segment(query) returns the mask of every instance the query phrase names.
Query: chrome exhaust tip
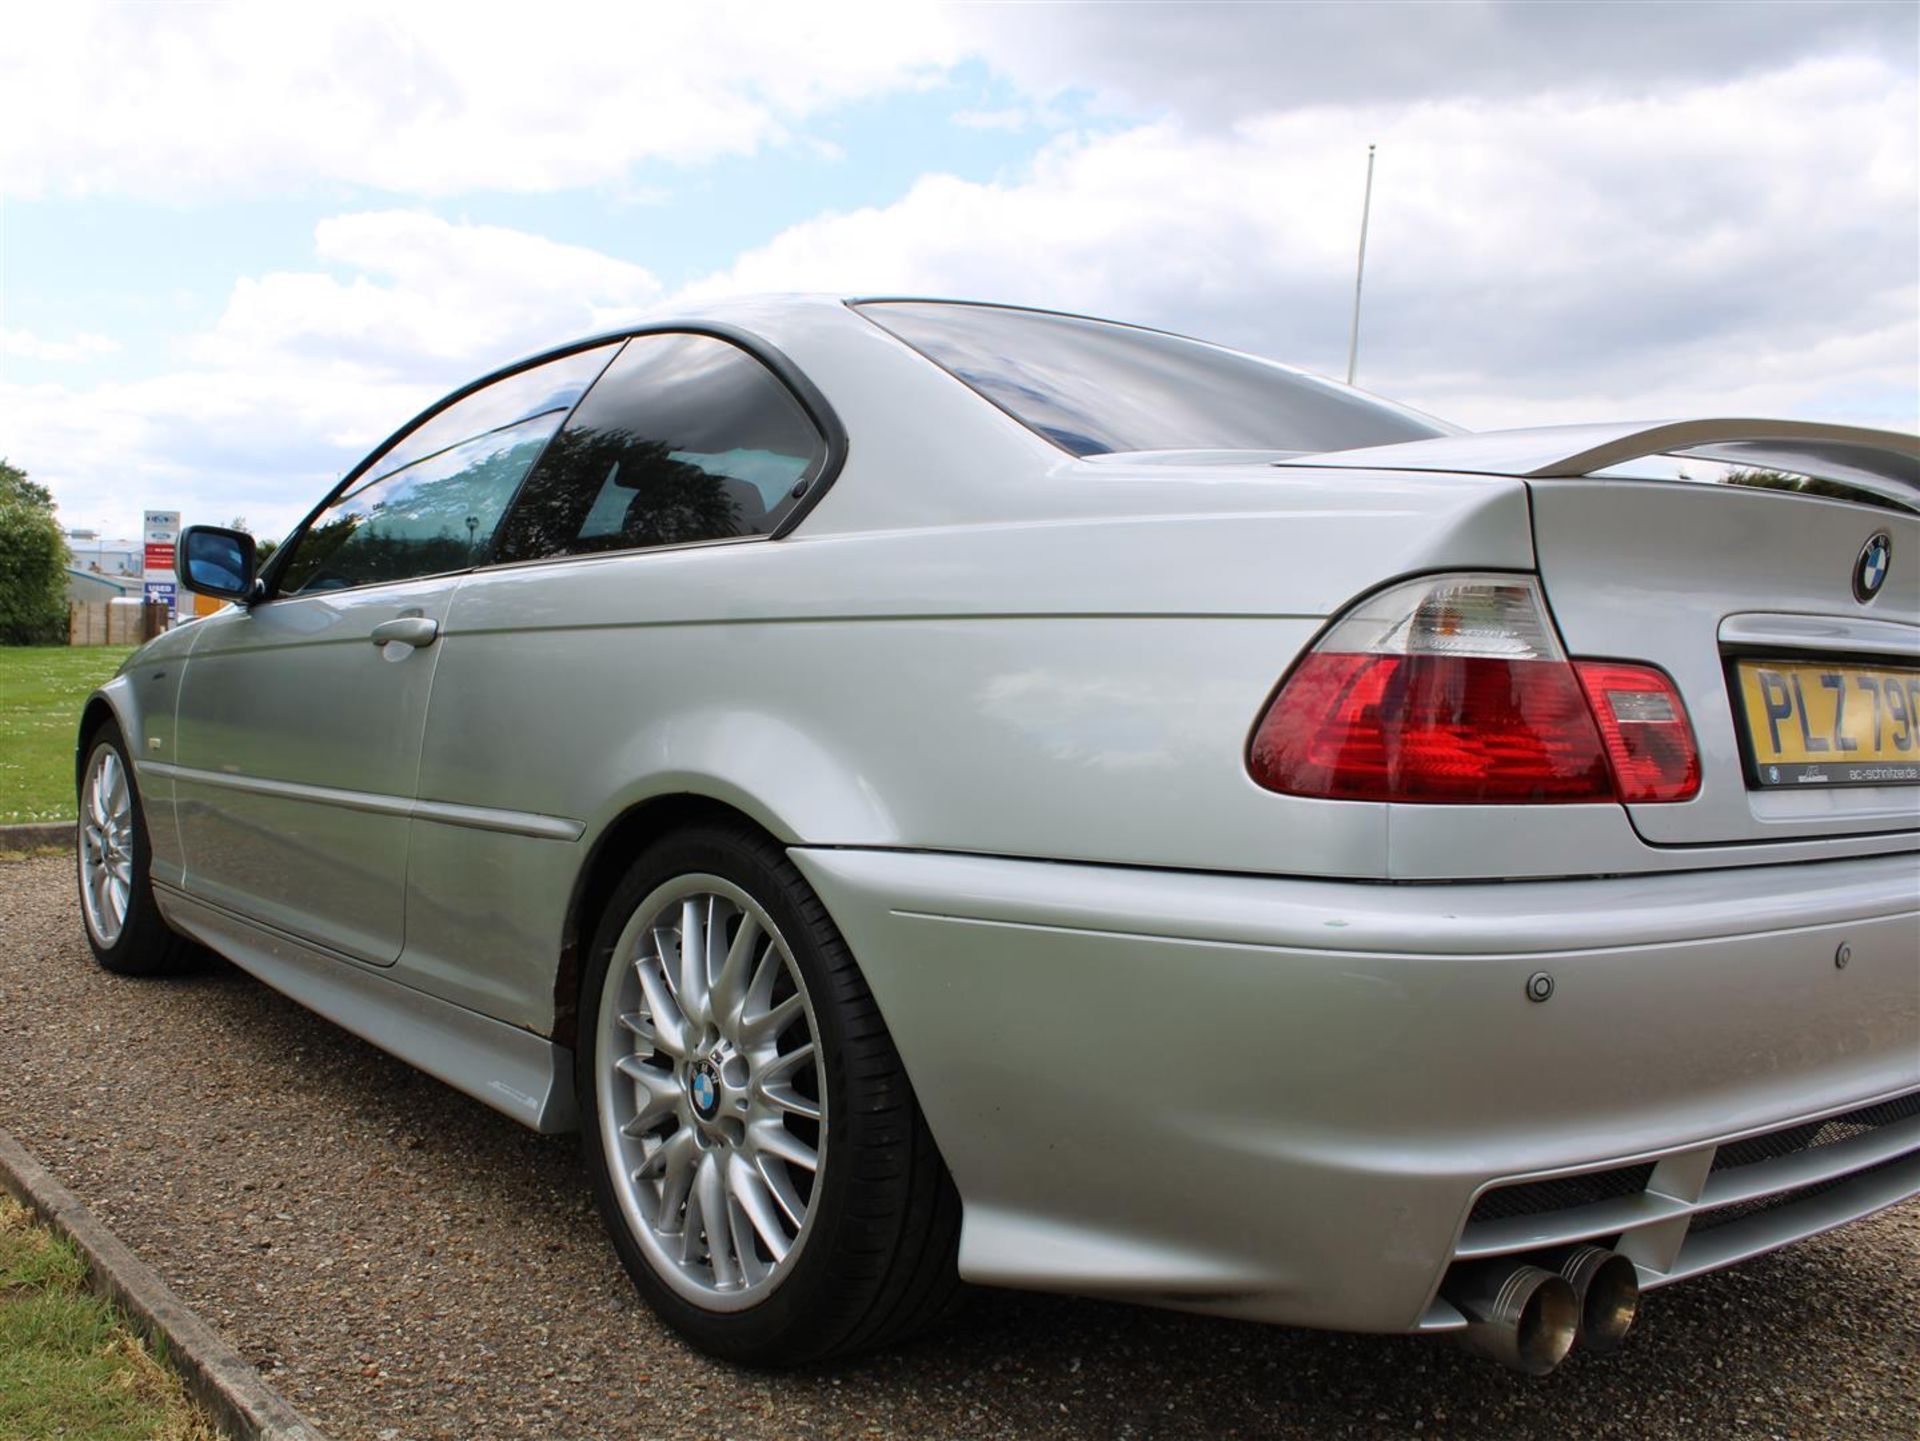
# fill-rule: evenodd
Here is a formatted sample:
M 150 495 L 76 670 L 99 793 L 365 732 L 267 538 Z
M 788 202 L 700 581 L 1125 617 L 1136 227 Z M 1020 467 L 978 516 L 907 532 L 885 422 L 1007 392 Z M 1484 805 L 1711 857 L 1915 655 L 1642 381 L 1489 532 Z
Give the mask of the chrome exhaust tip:
M 1563 1276 L 1531 1264 L 1493 1264 L 1461 1268 L 1448 1278 L 1443 1294 L 1470 1322 L 1462 1341 L 1470 1349 L 1528 1375 L 1548 1375 L 1570 1352 L 1579 1327 L 1580 1310 L 1571 1284 Z
M 1584 1245 L 1571 1248 L 1552 1257 L 1548 1263 L 1572 1288 L 1578 1308 L 1578 1342 L 1584 1349 L 1599 1353 L 1611 1352 L 1620 1345 L 1637 1317 L 1640 1293 L 1635 1264 L 1625 1256 L 1598 1246 Z

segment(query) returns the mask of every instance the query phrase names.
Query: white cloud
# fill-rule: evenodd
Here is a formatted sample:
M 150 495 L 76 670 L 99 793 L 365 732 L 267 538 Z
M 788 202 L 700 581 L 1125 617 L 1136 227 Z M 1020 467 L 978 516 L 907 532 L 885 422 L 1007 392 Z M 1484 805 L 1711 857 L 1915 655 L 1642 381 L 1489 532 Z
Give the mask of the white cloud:
M 421 212 L 391 211 L 334 216 L 316 226 L 315 257 L 329 268 L 240 278 L 215 326 L 179 345 L 181 369 L 82 389 L 60 384 L 0 385 L 0 412 L 8 416 L 8 443 L 39 479 L 52 484 L 66 522 L 123 530 L 132 511 L 161 504 L 218 520 L 242 512 L 265 534 L 282 531 L 305 512 L 343 468 L 430 401 L 487 368 L 569 337 L 613 327 L 658 296 L 659 283 L 646 269 L 601 253 L 500 227 L 456 224 Z
M 949 118 L 953 125 L 965 130 L 1009 132 L 1037 131 L 1051 134 L 1070 129 L 1076 122 L 1070 110 L 1063 106 L 1051 104 L 1019 104 L 989 109 L 967 109 L 954 112 Z
M 66 340 L 53 340 L 40 337 L 24 329 L 0 329 L 0 357 L 27 359 L 59 364 L 84 362 L 115 353 L 121 348 L 117 342 L 107 337 L 87 332 L 76 333 Z
M 1168 325 L 1339 374 L 1343 367 L 1366 143 L 1380 143 L 1361 360 L 1361 382 L 1475 425 L 1708 409 L 1749 402 L 1796 414 L 1857 410 L 1866 394 L 1879 421 L 1912 424 L 1920 257 L 1912 73 L 1872 59 L 1817 61 L 1732 82 L 1651 95 L 1432 100 L 1413 106 L 1296 108 L 1200 131 L 1172 121 L 1053 142 L 1022 179 L 988 184 L 925 176 L 897 203 L 805 221 L 690 288 L 690 295 L 788 288 L 944 294 L 1003 299 Z
M 1911 63 L 1918 11 L 1904 3 L 1643 4 L 1629 7 L 1526 3 L 1084 4 L 938 5 L 919 0 L 837 0 L 807 5 L 550 3 L 533 12 L 466 0 L 411 0 L 406 4 L 138 4 L 67 0 L 8 8 L 0 75 L 9 121 L 0 131 L 0 195 L 134 195 L 171 201 L 214 194 L 312 193 L 343 184 L 419 196 L 597 187 L 619 192 L 643 161 L 694 165 L 810 137 L 806 127 L 845 103 L 939 82 L 967 59 L 981 61 L 1015 90 L 1018 102 L 962 111 L 960 125 L 1058 124 L 1047 101 L 1090 94 L 1109 108 L 1164 110 L 1195 126 L 1224 126 L 1277 107 L 1603 90 L 1647 92 L 1773 70 L 1805 57 L 1866 54 Z
M 1430 101 L 1414 107 L 1309 108 L 1195 130 L 1174 120 L 1052 142 L 1023 176 L 987 184 L 926 175 L 896 202 L 798 224 L 685 293 L 789 289 L 944 293 L 1070 308 L 1167 325 L 1337 373 L 1342 366 L 1364 143 L 1380 143 L 1361 381 L 1469 425 L 1753 412 L 1914 425 L 1917 271 L 1913 76 L 1875 61 L 1821 61 L 1733 83 L 1654 96 Z M 240 278 L 216 324 L 179 346 L 179 371 L 104 385 L 0 388 L 12 449 L 54 487 L 69 521 L 125 530 L 127 513 L 162 501 L 213 518 L 244 512 L 266 531 L 285 528 L 360 452 L 423 404 L 490 365 L 564 337 L 609 327 L 658 298 L 658 279 L 631 262 L 527 233 L 402 210 L 335 215 L 316 226 L 314 268 Z
M 469 367 L 477 356 L 506 360 L 564 337 L 597 330 L 652 303 L 660 293 L 659 281 L 644 267 L 589 249 L 498 226 L 457 224 L 420 211 L 383 211 L 336 216 L 319 222 L 315 238 L 316 257 L 332 271 L 281 272 L 239 280 L 215 329 L 189 347 L 195 358 L 222 363 L 255 363 L 265 353 L 353 363 L 403 376 L 443 373 L 448 363 Z
M 954 12 L 965 40 L 1031 96 L 1090 91 L 1110 106 L 1163 107 L 1198 127 L 1229 126 L 1251 113 L 1319 105 L 1360 105 L 1473 95 L 1512 100 L 1542 93 L 1650 95 L 1782 69 L 1809 58 L 1860 56 L 1911 66 L 1920 30 L 1920 6 L 1871 0 L 1695 0 L 1691 3 L 1577 4 L 1516 0 L 1292 0 L 1283 4 L 1248 4 L 1233 0 L 1135 0 L 1126 4 L 971 5 Z
M 633 165 L 650 159 L 692 164 L 783 142 L 795 126 L 837 103 L 917 85 L 960 56 L 948 19 L 918 3 L 660 6 L 547 4 L 535 12 L 461 3 L 282 5 L 147 5 L 70 3 L 11 7 L 0 71 L 9 120 L 0 130 L 0 194 L 131 194 L 171 200 L 216 192 L 282 192 L 341 182 L 412 194 L 444 195 L 479 189 L 535 192 L 622 182 Z
M 1025 129 L 1037 122 L 1033 112 L 1023 105 L 993 109 L 972 109 L 955 112 L 951 117 L 952 123 L 966 129 L 982 130 L 1017 131 Z
M 1913 6 L 1805 5 L 1588 6 L 865 6 L 547 7 L 535 18 L 481 6 L 16 6 L 0 61 L 10 120 L 0 131 L 0 195 L 261 198 L 369 187 L 407 195 L 593 188 L 606 205 L 659 204 L 645 161 L 690 166 L 781 144 L 861 161 L 887 147 L 853 126 L 816 134 L 857 100 L 958 78 L 979 103 L 953 117 L 956 130 L 1009 127 L 1054 134 L 1025 167 L 984 183 L 941 174 L 934 158 L 904 194 L 805 221 L 728 258 L 686 294 L 789 288 L 940 293 L 1088 310 L 1201 334 L 1337 374 L 1342 369 L 1365 144 L 1380 144 L 1360 380 L 1472 426 L 1694 413 L 1768 413 L 1914 425 L 1920 270 Z M 5 450 L 56 489 L 67 521 L 123 532 L 149 503 L 280 531 L 373 441 L 452 384 L 555 339 L 609 327 L 659 297 L 660 281 L 640 264 L 531 233 L 400 208 L 339 213 L 317 223 L 312 266 L 237 276 L 215 324 L 172 345 L 166 373 L 139 375 L 123 354 L 105 382 L 0 383 Z M 102 358 L 113 337 L 6 332 L 5 354 L 49 364 Z M 1061 134 L 1067 113 L 1099 115 L 1104 128 Z M 751 217 L 754 196 L 722 193 L 723 204 Z M 999 77 L 980 88 L 970 58 Z

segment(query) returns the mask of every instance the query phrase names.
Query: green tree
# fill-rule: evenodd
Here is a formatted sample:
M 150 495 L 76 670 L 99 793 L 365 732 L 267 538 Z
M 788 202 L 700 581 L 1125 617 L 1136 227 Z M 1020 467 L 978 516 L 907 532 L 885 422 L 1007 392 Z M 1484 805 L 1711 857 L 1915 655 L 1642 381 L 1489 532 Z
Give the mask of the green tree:
M 4 457 L 0 457 L 0 501 L 13 500 L 24 500 L 50 512 L 55 508 L 51 491 L 44 486 L 29 480 L 26 472 L 9 463 Z
M 46 487 L 30 481 L 24 471 L 0 459 L 0 645 L 60 644 L 66 637 L 66 542 L 54 514 L 52 495 Z
M 1764 469 L 1734 469 L 1725 476 L 1725 483 L 1730 485 L 1790 491 L 1809 495 L 1846 500 L 1898 510 L 1908 509 L 1897 500 L 1879 495 L 1852 484 Z
M 252 530 L 244 516 L 238 516 L 229 521 L 227 528 L 255 536 L 256 550 L 256 568 L 261 570 L 278 547 L 277 540 L 258 537 Z

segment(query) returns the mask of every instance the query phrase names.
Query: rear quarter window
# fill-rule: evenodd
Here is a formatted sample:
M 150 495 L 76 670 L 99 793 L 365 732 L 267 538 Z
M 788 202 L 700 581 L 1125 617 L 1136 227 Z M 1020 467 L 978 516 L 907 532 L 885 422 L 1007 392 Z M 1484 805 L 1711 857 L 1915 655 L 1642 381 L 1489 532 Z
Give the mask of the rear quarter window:
M 755 357 L 733 343 L 700 333 L 639 335 L 628 342 L 545 451 L 506 519 L 496 556 L 502 562 L 656 547 L 770 534 L 797 504 L 798 492 L 822 473 L 829 451 L 823 436 L 785 384 Z

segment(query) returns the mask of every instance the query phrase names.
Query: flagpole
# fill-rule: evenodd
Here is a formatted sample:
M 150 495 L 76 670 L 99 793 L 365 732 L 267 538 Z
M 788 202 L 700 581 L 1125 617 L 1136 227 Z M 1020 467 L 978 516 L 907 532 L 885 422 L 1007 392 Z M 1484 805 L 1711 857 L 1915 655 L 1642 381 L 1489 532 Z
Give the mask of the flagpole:
M 1362 220 L 1360 230 L 1346 382 L 1351 386 L 1355 380 L 1362 290 L 1374 168 L 1375 146 L 1369 143 Z

